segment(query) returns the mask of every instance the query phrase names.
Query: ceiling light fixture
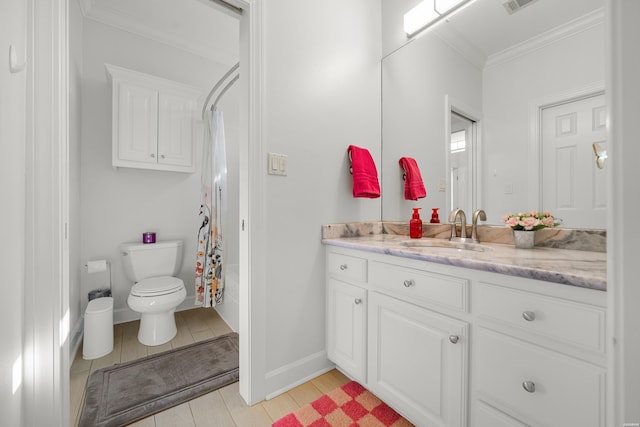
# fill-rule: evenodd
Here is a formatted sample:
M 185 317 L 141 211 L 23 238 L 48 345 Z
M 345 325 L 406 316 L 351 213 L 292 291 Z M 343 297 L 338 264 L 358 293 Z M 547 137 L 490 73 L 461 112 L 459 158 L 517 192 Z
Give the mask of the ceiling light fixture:
M 474 0 L 423 0 L 417 5 L 404 15 L 404 29 L 409 39 L 414 36 L 438 22 L 449 16 Z

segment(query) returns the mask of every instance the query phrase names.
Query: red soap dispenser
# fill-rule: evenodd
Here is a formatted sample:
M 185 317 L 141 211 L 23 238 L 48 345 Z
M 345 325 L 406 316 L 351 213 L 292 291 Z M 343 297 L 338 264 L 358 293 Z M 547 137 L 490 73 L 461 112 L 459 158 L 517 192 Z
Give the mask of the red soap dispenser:
M 422 221 L 419 215 L 419 210 L 422 208 L 413 208 L 413 213 L 412 218 L 410 221 L 410 238 L 422 238 Z
M 440 223 L 438 212 L 439 208 L 432 208 L 432 214 L 431 218 L 430 223 Z

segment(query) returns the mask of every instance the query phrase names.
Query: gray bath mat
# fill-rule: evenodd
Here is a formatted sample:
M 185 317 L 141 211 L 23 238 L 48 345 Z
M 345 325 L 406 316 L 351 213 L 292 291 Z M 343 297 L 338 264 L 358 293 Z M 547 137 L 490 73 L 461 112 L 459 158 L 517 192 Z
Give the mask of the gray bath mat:
M 237 381 L 239 377 L 238 333 L 230 333 L 218 337 L 141 359 L 98 370 L 92 373 L 88 379 L 86 396 L 79 424 L 80 427 L 99 427 L 122 426 L 159 412 Z

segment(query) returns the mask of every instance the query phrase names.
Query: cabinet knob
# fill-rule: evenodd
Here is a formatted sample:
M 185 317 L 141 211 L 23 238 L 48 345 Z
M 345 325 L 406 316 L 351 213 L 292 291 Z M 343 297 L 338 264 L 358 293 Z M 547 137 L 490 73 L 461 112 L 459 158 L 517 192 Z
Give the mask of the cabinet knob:
M 522 317 L 527 321 L 534 321 L 536 317 L 535 312 L 531 311 L 525 311 L 522 313 Z
M 455 335 L 450 335 L 449 337 L 449 341 L 453 344 L 454 344 L 458 343 L 459 339 L 459 336 Z
M 155 154 L 153 153 L 151 153 L 150 156 L 151 158 L 155 158 Z
M 407 287 L 407 288 L 415 285 L 415 281 L 412 279 L 407 279 L 409 280 L 404 280 L 404 286 Z
M 523 389 L 530 393 L 534 393 L 536 389 L 535 383 L 533 381 L 527 380 L 522 383 L 522 387 L 525 388 Z
M 360 298 L 356 298 L 354 301 L 355 304 L 358 305 L 362 303 L 362 299 Z
M 165 155 L 163 154 L 161 155 L 160 156 L 161 159 L 165 159 Z
M 348 266 L 347 264 L 341 264 L 339 267 L 341 271 L 347 270 Z

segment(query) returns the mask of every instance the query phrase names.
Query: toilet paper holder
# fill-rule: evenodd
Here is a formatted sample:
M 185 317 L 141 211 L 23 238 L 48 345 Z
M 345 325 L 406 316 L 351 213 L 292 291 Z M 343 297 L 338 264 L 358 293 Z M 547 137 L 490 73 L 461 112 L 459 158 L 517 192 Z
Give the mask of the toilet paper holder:
M 109 260 L 95 260 L 91 261 L 88 261 L 85 265 L 88 274 L 93 274 L 108 271 L 108 289 L 100 289 L 94 290 L 88 293 L 88 299 L 91 300 L 95 298 L 103 297 L 107 297 L 112 295 L 111 264 Z

